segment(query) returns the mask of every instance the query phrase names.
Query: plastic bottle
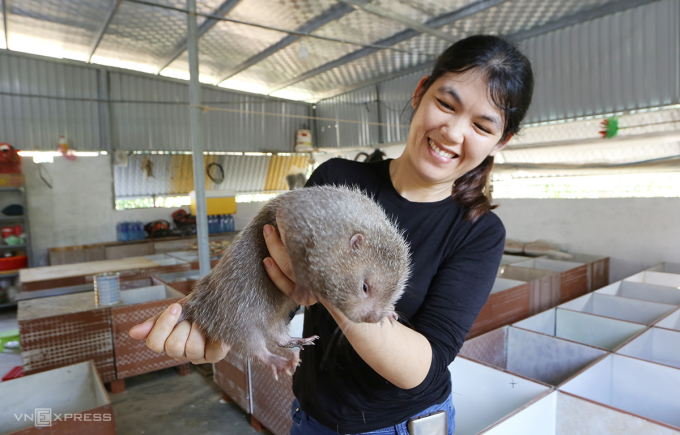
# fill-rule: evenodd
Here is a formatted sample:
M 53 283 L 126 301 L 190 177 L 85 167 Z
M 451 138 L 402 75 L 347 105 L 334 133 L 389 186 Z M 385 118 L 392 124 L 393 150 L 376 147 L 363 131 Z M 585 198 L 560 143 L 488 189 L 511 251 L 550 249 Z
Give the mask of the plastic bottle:
M 229 215 L 229 227 L 228 231 L 233 232 L 235 231 L 235 220 L 233 216 L 234 215 Z
M 141 221 L 137 221 L 138 233 L 138 240 L 143 240 L 146 238 L 146 234 L 145 232 L 143 223 Z
M 129 240 L 129 226 L 128 222 L 125 222 L 125 221 L 121 223 L 121 241 L 125 242 Z
M 116 240 L 118 241 L 122 241 L 122 233 L 121 228 L 121 224 L 119 221 L 116 226 Z

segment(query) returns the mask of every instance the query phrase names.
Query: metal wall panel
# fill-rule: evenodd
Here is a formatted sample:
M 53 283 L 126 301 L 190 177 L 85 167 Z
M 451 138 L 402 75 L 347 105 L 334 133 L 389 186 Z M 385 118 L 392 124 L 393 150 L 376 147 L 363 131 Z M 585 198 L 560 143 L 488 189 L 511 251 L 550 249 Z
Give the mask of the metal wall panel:
M 388 81 L 379 84 L 379 93 L 381 105 L 381 122 L 387 125 L 381 126 L 381 138 L 384 143 L 390 143 L 405 142 L 407 138 L 408 134 L 411 117 L 413 112 L 411 104 L 414 91 L 420 79 L 430 73 L 430 69 L 420 71 Z
M 536 79 L 536 84 L 533 103 L 525 121 L 531 123 L 673 104 L 680 102 L 679 68 L 680 14 L 680 3 L 676 0 L 663 0 L 534 37 L 522 42 L 521 49 L 531 59 Z
M 346 120 L 379 123 L 379 110 L 377 100 L 377 86 L 371 86 L 317 102 L 315 116 L 322 118 L 331 118 L 337 121 L 321 120 L 316 121 L 316 129 L 317 146 L 322 148 L 333 147 L 362 147 L 376 145 L 379 141 L 379 132 L 378 125 L 352 123 L 339 121 Z
M 78 150 L 101 150 L 99 127 L 99 110 L 97 102 L 97 70 L 93 68 L 76 66 L 65 63 L 49 61 L 2 52 L 0 56 L 0 142 L 8 142 L 16 148 L 26 150 L 56 150 L 60 135 L 65 136 L 70 146 Z
M 148 196 L 155 195 L 185 195 L 194 189 L 192 156 L 185 154 L 134 154 L 129 157 L 128 166 L 114 166 L 114 185 L 116 198 Z M 210 163 L 217 163 L 221 165 L 224 171 L 224 182 L 216 184 L 206 176 L 206 190 L 233 190 L 239 192 L 256 192 L 264 190 L 266 176 L 270 156 L 243 156 L 221 155 L 206 155 L 205 160 L 206 165 Z M 152 175 L 150 178 L 142 169 L 147 159 L 152 163 Z
M 188 85 L 167 80 L 128 74 L 112 72 L 110 76 L 110 97 L 112 101 L 112 117 L 113 145 L 114 149 L 185 151 L 192 150 L 189 135 L 188 99 Z M 309 116 L 310 104 L 270 99 L 204 87 L 201 100 L 203 105 L 213 107 L 219 110 L 203 112 L 204 147 L 205 151 L 273 151 L 290 152 L 294 150 L 295 136 L 298 129 L 308 128 L 311 120 L 304 118 L 291 118 L 277 115 Z M 273 115 L 244 112 L 265 112 Z

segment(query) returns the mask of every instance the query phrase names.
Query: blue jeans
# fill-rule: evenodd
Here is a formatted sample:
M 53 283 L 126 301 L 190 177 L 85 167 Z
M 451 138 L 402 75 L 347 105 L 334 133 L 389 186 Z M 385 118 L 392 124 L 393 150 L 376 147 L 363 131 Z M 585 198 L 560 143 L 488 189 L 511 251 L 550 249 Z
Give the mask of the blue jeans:
M 295 399 L 292 404 L 291 411 L 293 423 L 290 431 L 290 435 L 338 435 L 337 431 L 328 428 L 311 417 L 302 410 L 297 399 Z M 443 403 L 432 406 L 413 416 L 414 417 L 428 414 L 442 410 L 446 411 L 448 415 L 448 434 L 453 435 L 455 424 L 454 420 L 455 410 L 452 401 L 451 395 Z M 408 435 L 407 424 L 407 420 L 396 425 L 368 432 L 364 432 L 357 435 L 369 435 L 373 434 L 380 435 Z

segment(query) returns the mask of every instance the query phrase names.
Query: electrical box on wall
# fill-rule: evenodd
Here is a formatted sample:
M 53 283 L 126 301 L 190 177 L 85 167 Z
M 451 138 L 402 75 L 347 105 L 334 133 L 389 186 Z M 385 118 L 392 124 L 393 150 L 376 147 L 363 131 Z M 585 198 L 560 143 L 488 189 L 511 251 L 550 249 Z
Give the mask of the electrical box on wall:
M 229 190 L 207 190 L 206 195 L 207 215 L 230 215 L 236 213 L 235 191 Z M 191 191 L 189 195 L 191 199 L 190 211 L 192 215 L 196 215 L 196 198 L 195 191 Z

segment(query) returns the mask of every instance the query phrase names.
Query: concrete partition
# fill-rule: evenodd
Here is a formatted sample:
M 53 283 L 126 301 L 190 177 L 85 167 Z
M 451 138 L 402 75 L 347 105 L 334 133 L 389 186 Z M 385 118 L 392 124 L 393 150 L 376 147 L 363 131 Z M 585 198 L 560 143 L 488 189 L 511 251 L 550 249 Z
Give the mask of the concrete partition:
M 616 353 L 649 361 L 677 368 L 680 368 L 680 332 L 657 328 L 651 328 L 616 351 Z M 678 400 L 680 400 L 680 392 L 678 392 Z
M 675 330 L 680 331 L 680 309 L 679 309 L 669 315 L 656 323 L 654 326 L 662 328 Z
M 571 376 L 607 353 L 600 349 L 512 327 L 504 327 L 467 341 L 460 351 L 460 355 L 481 362 L 551 385 L 558 385 Z
M 679 435 L 680 431 L 639 417 L 579 398 L 560 391 L 554 391 L 500 422 L 493 427 L 480 433 L 487 435 L 507 435 L 511 434 L 534 435 Z
M 680 305 L 680 289 L 670 287 L 631 281 L 619 281 L 596 291 L 596 293 L 607 294 L 615 296 L 619 296 L 628 298 L 644 300 L 675 305 Z
M 628 281 L 652 284 L 671 287 L 680 288 L 680 274 L 651 271 L 644 271 L 624 279 L 624 281 Z
M 676 306 L 672 305 L 626 298 L 608 295 L 595 292 L 565 303 L 559 306 L 561 308 L 593 314 L 631 322 L 650 325 L 663 316 L 674 310 Z
M 456 412 L 456 435 L 471 435 L 476 434 L 495 423 L 502 418 L 551 390 L 548 386 L 537 383 L 519 376 L 509 374 L 458 356 L 449 367 L 452 380 L 453 402 Z
M 680 429 L 680 370 L 670 367 L 616 354 L 611 354 L 563 384 L 559 389 L 566 392 L 649 419 L 675 427 Z
M 563 261 L 540 258 L 530 260 L 513 264 L 514 267 L 521 267 L 545 270 L 560 273 L 560 292 L 561 290 L 560 302 L 565 302 L 589 292 L 589 283 L 588 266 L 584 263 L 568 261 Z
M 680 274 L 680 263 L 663 262 L 658 264 L 647 269 L 647 271 L 652 271 L 663 272 L 667 273 Z
M 514 327 L 520 328 L 608 350 L 613 350 L 647 328 L 647 325 L 627 322 L 559 308 L 554 308 L 514 324 Z
M 88 361 L 0 383 L 0 397 L 2 397 L 2 412 L 0 412 L 0 433 L 5 434 L 15 433 L 28 434 L 40 433 L 53 434 L 73 434 L 82 433 L 107 435 L 105 434 L 116 434 L 111 402 L 92 362 Z M 40 422 L 45 423 L 44 427 L 36 427 L 36 413 Z M 66 419 L 65 414 L 81 414 Z M 35 411 L 43 410 L 42 415 Z M 55 418 L 59 415 L 60 419 Z

